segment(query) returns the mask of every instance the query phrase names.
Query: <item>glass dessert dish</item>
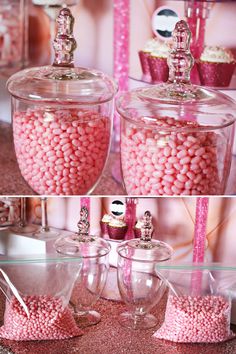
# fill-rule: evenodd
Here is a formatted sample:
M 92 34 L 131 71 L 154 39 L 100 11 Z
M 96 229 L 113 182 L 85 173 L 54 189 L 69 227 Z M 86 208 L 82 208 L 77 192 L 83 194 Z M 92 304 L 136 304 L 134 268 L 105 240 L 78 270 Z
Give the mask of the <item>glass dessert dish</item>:
M 27 63 L 28 55 L 28 0 L 2 0 L 0 3 L 0 21 L 1 25 L 0 30 L 0 74 L 4 76 L 9 75 L 16 71 L 20 69 Z
M 76 44 L 72 34 L 73 24 L 73 18 L 69 9 L 65 8 L 61 10 L 57 20 L 58 24 L 58 32 L 54 42 L 55 58 L 53 65 L 49 66 L 27 69 L 12 76 L 7 83 L 8 89 L 12 96 L 13 116 L 13 133 L 16 156 L 22 175 L 26 181 L 35 192 L 42 195 L 81 195 L 90 193 L 95 186 L 102 174 L 109 153 L 112 126 L 113 106 L 113 98 L 117 88 L 113 80 L 99 71 L 73 67 L 73 54 Z
M 78 233 L 58 239 L 55 243 L 55 247 L 58 253 L 65 255 L 76 256 L 81 256 L 83 260 L 81 274 L 75 285 L 70 302 L 74 312 L 74 317 L 81 328 L 96 324 L 100 321 L 101 316 L 98 312 L 91 310 L 91 308 L 99 298 L 105 285 L 109 268 L 109 260 L 110 244 L 103 239 L 95 236 L 89 235 L 88 231 L 89 227 L 88 216 L 88 211 L 86 207 L 81 207 L 81 218 L 78 224 Z
M 131 329 L 145 329 L 153 327 L 157 324 L 157 319 L 148 312 L 158 303 L 166 290 L 166 283 L 156 274 L 155 267 L 157 263 L 166 261 L 171 259 L 173 251 L 171 247 L 165 243 L 160 241 L 151 239 L 153 228 L 151 224 L 151 213 L 146 211 L 141 231 L 141 238 L 129 240 L 121 243 L 117 248 L 118 256 L 118 284 L 121 297 L 128 307 L 128 312 L 122 313 L 119 319 L 120 324 Z
M 234 134 L 234 124 L 236 117 L 235 111 L 236 106 L 234 101 L 222 93 L 191 84 L 190 79 L 190 71 L 193 64 L 193 58 L 189 50 L 190 32 L 185 21 L 178 21 L 173 34 L 174 43 L 168 59 L 169 71 L 169 80 L 165 83 L 150 87 L 140 88 L 121 95 L 117 101 L 117 109 L 121 116 L 121 161 L 124 184 L 128 195 L 217 195 L 224 194 L 230 169 L 232 157 L 232 146 Z

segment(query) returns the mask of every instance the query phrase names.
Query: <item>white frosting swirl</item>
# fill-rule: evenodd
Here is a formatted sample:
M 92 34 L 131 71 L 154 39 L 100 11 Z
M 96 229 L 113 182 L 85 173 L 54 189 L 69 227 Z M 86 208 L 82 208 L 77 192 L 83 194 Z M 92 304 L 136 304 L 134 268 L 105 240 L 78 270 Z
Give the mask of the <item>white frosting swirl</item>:
M 126 225 L 126 223 L 121 219 L 114 219 L 116 218 L 112 219 L 109 223 L 109 226 L 116 227 L 125 227 Z
M 167 44 L 163 42 L 159 42 L 159 45 L 151 52 L 151 56 L 163 58 L 167 58 L 169 55 L 170 49 L 171 49 L 170 45 Z
M 203 51 L 200 58 L 201 61 L 211 62 L 218 63 L 230 63 L 234 61 L 235 60 L 231 51 L 228 49 L 222 47 L 216 46 L 206 46 Z
M 150 53 L 154 50 L 155 50 L 156 47 L 158 47 L 160 42 L 155 38 L 154 38 L 152 39 L 151 39 L 147 41 L 143 50 L 145 52 L 150 52 Z
M 108 214 L 104 214 L 101 221 L 107 223 L 108 223 L 114 218 L 112 216 Z

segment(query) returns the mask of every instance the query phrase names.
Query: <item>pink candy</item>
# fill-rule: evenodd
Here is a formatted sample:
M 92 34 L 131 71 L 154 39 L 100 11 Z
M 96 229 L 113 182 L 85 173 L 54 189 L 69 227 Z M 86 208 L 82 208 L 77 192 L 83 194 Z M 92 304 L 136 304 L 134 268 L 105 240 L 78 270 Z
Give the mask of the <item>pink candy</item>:
M 223 194 L 225 179 L 225 166 L 229 165 L 227 161 L 230 157 L 226 155 L 226 142 L 222 142 L 215 132 L 205 132 L 197 131 L 198 124 L 194 122 L 190 122 L 176 121 L 171 118 L 163 118 L 158 120 L 156 129 L 147 128 L 142 130 L 134 126 L 127 126 L 123 131 L 121 139 L 121 154 L 122 168 L 125 185 L 128 194 L 137 195 L 180 195 Z M 192 127 L 192 132 L 179 132 L 174 128 L 179 128 Z M 171 128 L 170 131 L 160 130 L 163 128 Z
M 9 304 L 7 302 L 4 320 L 4 325 L 0 329 L 0 337 L 3 338 L 13 340 L 39 340 L 60 339 L 64 339 L 82 335 L 83 333 L 77 326 L 69 307 L 63 308 L 61 299 L 48 296 L 24 296 L 23 299 L 29 310 L 29 319 L 26 313 L 22 306 L 14 296 Z
M 88 193 L 98 180 L 102 173 L 108 153 L 110 134 L 110 122 L 109 118 L 98 113 L 90 111 L 74 109 L 56 110 L 36 109 L 14 113 L 13 129 L 15 149 L 18 162 L 22 175 L 35 192 L 39 194 L 70 195 L 84 194 Z
M 205 343 L 226 341 L 234 336 L 230 329 L 230 315 L 231 305 L 224 297 L 218 296 L 211 296 L 209 295 L 204 297 L 198 296 L 193 297 L 189 296 L 170 296 L 168 299 L 164 322 L 162 326 L 154 335 L 155 338 L 168 340 L 176 342 L 185 342 L 198 343 L 205 342 Z
M 19 17 L 19 3 L 11 4 L 10 6 L 9 2 L 5 4 L 0 4 L 0 62 L 0 66 L 11 66 L 20 61 L 22 54 L 23 37 L 22 30 L 22 22 Z

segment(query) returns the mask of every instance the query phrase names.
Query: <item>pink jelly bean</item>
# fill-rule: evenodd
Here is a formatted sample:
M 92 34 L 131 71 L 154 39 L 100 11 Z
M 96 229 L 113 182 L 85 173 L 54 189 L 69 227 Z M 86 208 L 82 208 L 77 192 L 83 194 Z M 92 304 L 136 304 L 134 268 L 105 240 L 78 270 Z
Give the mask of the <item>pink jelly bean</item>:
M 208 295 L 206 296 L 169 296 L 167 304 L 164 322 L 160 329 L 152 335 L 156 338 L 168 340 L 175 342 L 186 343 L 213 343 L 222 342 L 235 337 L 234 333 L 230 330 L 230 303 L 226 298 L 219 296 Z
M 108 152 L 110 136 L 110 119 L 100 114 L 81 109 L 67 109 L 50 111 L 50 115 L 53 116 L 54 121 L 48 121 L 46 126 L 43 119 L 38 119 L 46 113 L 42 109 L 36 108 L 27 111 L 15 112 L 13 122 L 13 129 L 15 149 L 18 162 L 22 175 L 31 187 L 39 194 L 59 194 L 76 194 L 80 195 L 85 194 L 94 186 L 102 173 Z M 65 181 L 61 171 L 76 167 L 73 173 L 73 184 L 69 179 Z M 40 172 L 43 173 L 37 184 L 32 178 Z M 53 170 L 49 174 L 44 174 L 48 167 Z M 151 163 L 149 169 L 155 170 Z M 26 168 L 26 164 L 30 169 L 30 174 Z M 53 184 L 53 180 L 57 180 L 57 184 Z M 80 122 L 75 121 L 79 116 Z M 74 182 L 77 177 L 78 183 Z
M 7 339 L 20 341 L 29 340 L 41 340 L 64 339 L 79 336 L 83 334 L 82 330 L 77 325 L 74 319 L 71 311 L 68 307 L 64 307 L 61 299 L 47 295 L 36 296 L 37 295 L 23 296 L 23 300 L 28 309 L 29 317 L 26 313 L 22 306 L 14 296 L 8 304 L 7 302 L 4 318 L 4 325 L 0 329 L 0 337 Z
M 224 175 L 223 170 L 228 164 L 228 157 L 219 154 L 219 146 L 222 145 L 222 150 L 227 143 L 222 137 L 213 132 L 199 131 L 199 126 L 197 122 L 192 122 L 192 129 L 191 133 L 174 131 L 175 129 L 182 128 L 189 126 L 189 122 L 183 121 L 176 121 L 171 118 L 162 118 L 157 121 L 158 129 L 164 127 L 172 128 L 172 132 L 167 132 L 165 137 L 162 129 L 162 134 L 147 128 L 142 131 L 137 127 L 130 124 L 123 130 L 121 138 L 121 158 L 123 175 L 126 188 L 128 194 L 135 194 L 138 190 L 140 193 L 141 180 L 144 174 L 147 179 L 147 183 L 151 194 L 154 190 L 156 195 L 168 194 L 175 195 L 182 194 L 186 195 L 201 194 L 223 194 L 223 189 L 222 176 Z M 163 181 L 170 183 L 167 185 L 162 183 Z M 137 173 L 139 170 L 141 174 Z

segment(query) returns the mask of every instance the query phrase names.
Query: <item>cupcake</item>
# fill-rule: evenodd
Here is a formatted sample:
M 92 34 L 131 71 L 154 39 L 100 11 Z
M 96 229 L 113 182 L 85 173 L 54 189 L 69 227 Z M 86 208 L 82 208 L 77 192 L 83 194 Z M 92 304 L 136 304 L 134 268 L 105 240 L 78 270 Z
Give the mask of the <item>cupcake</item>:
M 222 47 L 214 46 L 206 46 L 200 57 L 200 58 L 197 62 L 198 71 L 201 84 L 203 85 L 215 87 L 216 86 L 221 87 L 225 87 L 229 86 L 236 64 L 235 59 L 231 51 Z
M 102 233 L 102 235 L 108 235 L 108 226 L 109 222 L 111 222 L 113 218 L 112 216 L 108 214 L 104 214 L 101 221 L 100 222 L 101 229 Z
M 148 59 L 149 65 L 152 81 L 154 83 L 161 82 L 165 82 L 168 80 L 169 74 L 169 68 L 167 63 L 167 59 L 169 54 L 170 48 L 170 46 L 163 42 L 159 42 L 159 46 L 152 51 Z
M 145 81 L 151 81 L 151 76 L 149 64 L 148 59 L 152 51 L 157 47 L 159 43 L 157 39 L 155 38 L 148 40 L 143 50 L 141 50 L 138 52 L 141 66 L 143 75 L 142 79 Z
M 138 220 L 135 225 L 134 228 L 135 239 L 136 238 L 140 238 L 141 236 L 141 228 L 143 224 L 143 220 Z
M 126 224 L 123 220 L 119 219 L 113 219 L 109 222 L 108 227 L 108 233 L 110 238 L 112 239 L 119 240 L 123 240 L 127 231 L 128 228 Z

